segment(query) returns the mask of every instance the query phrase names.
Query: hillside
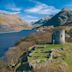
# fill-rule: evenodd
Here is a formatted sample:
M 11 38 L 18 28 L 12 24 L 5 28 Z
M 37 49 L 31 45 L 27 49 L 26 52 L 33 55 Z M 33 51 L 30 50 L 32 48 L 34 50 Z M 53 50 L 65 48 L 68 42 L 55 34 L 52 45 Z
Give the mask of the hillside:
M 23 70 L 28 72 L 32 71 L 30 72 L 46 72 L 44 71 L 51 72 L 72 72 L 72 68 L 71 70 L 72 64 L 72 54 L 71 56 L 72 52 L 71 54 L 72 51 L 71 46 L 72 48 L 72 43 L 67 43 L 63 45 L 59 44 L 49 44 L 50 34 L 51 33 L 45 32 L 41 32 L 39 33 L 35 33 L 29 36 L 28 37 L 21 40 L 17 43 L 16 43 L 14 47 L 10 48 L 6 54 L 4 61 L 6 62 L 6 64 L 0 63 L 1 64 L 0 69 L 2 72 L 6 72 L 4 71 L 11 72 L 16 72 L 20 71 L 22 72 Z
M 53 17 L 51 16 L 47 16 L 37 21 L 32 24 L 33 28 L 40 26 L 44 24 Z
M 25 29 L 30 29 L 31 28 L 27 22 L 23 21 L 20 17 L 16 15 L 8 14 L 0 13 L 0 32 L 4 32 L 17 31 Z
M 38 27 L 49 26 L 72 26 L 72 10 L 66 9 L 62 9 L 61 11 L 54 16 L 49 17 L 49 16 L 41 19 L 38 21 L 34 23 L 33 24 L 34 28 Z
M 62 9 L 59 13 L 54 16 L 44 24 L 43 25 L 43 26 L 47 26 L 51 25 L 55 26 L 64 25 L 71 25 L 72 27 L 72 10 L 66 9 Z

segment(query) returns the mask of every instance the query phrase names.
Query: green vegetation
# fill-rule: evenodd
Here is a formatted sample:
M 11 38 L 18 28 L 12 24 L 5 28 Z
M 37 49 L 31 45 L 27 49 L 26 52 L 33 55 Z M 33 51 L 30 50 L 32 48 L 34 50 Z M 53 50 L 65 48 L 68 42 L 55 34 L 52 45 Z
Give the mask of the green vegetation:
M 17 71 L 21 69 L 22 67 L 24 70 L 24 66 L 28 64 L 25 64 L 28 62 L 33 65 L 36 64 L 37 66 L 38 68 L 40 64 L 41 67 L 39 68 L 45 70 L 46 67 L 47 69 L 47 65 L 50 70 L 53 69 L 55 69 L 56 70 L 58 66 L 58 70 L 61 70 L 59 69 L 60 65 L 63 70 L 63 65 L 65 70 L 66 68 L 65 67 L 66 65 L 64 64 L 67 64 L 68 71 L 66 72 L 72 72 L 72 68 L 71 70 L 72 66 L 72 43 L 67 43 L 65 44 L 61 45 L 63 44 L 39 44 L 35 45 L 35 49 L 33 51 L 32 48 L 33 45 L 29 47 L 30 48 L 26 50 L 27 52 L 27 50 L 31 51 L 31 56 L 28 56 L 28 61 L 26 62 L 19 61 L 16 65 L 14 70 Z M 52 62 L 45 63 L 49 60 L 48 55 L 50 50 L 51 52 L 51 50 L 55 50 L 54 53 L 54 55 L 60 56 L 58 58 L 54 58 L 53 57 Z M 24 52 L 26 52 L 22 50 L 20 53 L 20 57 L 24 57 L 25 56 Z M 63 51 L 60 51 L 60 48 L 63 48 Z M 15 51 L 16 53 L 16 50 L 12 51 L 14 52 Z M 37 68 L 33 69 L 36 70 L 36 69 Z M 63 57 L 63 61 L 62 59 Z M 39 71 L 41 72 L 41 70 Z M 59 51 L 56 51 L 57 50 Z
M 55 44 L 45 44 L 43 45 L 37 45 L 37 47 L 36 47 L 34 52 L 33 50 L 32 56 L 28 57 L 29 61 L 30 62 L 35 61 L 33 62 L 40 61 L 40 63 L 44 62 L 49 59 L 47 58 L 48 56 L 48 51 L 52 49 L 64 48 L 63 47 L 63 45 Z
M 46 52 L 52 49 L 58 49 L 63 48 L 65 50 L 63 52 L 59 52 L 57 53 L 56 51 L 57 56 L 58 54 L 62 55 L 60 56 L 64 58 L 64 62 L 68 64 L 69 70 L 68 72 L 72 72 L 72 68 L 71 70 L 72 64 L 72 43 L 67 43 L 63 45 L 57 44 L 51 44 L 37 45 L 37 46 L 35 50 L 35 52 L 34 50 L 32 56 L 28 57 L 30 63 L 34 64 L 35 63 L 39 63 L 37 64 L 42 63 L 43 63 L 47 61 L 48 60 L 47 55 L 48 57 L 48 52 Z M 60 60 L 60 58 L 56 58 L 58 59 L 53 59 L 57 61 L 58 60 Z

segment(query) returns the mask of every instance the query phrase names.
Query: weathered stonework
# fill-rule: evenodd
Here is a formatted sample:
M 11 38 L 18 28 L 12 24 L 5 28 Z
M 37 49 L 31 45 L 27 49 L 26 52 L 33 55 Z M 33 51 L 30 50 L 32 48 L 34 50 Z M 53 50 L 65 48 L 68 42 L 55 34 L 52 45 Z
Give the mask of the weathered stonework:
M 65 30 L 61 29 L 63 30 L 58 30 L 53 32 L 53 37 L 52 35 L 53 39 L 52 37 L 52 42 L 58 44 L 64 44 L 65 42 Z

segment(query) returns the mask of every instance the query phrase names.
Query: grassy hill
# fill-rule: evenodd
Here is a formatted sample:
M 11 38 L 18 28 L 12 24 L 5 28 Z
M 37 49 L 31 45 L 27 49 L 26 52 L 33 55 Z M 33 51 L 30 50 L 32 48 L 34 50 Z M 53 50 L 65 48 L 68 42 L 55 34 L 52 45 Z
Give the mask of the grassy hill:
M 67 43 L 63 45 L 56 44 L 58 45 L 56 45 L 52 44 L 54 45 L 50 44 L 38 45 L 37 46 L 37 47 L 33 53 L 31 57 L 29 57 L 29 62 L 33 64 L 34 66 L 34 64 L 38 64 L 37 67 L 40 63 L 42 65 L 43 63 L 43 66 L 45 62 L 49 60 L 49 56 L 48 58 L 49 52 L 47 51 L 50 51 L 54 49 L 54 55 L 53 53 L 54 56 L 51 63 L 53 62 L 54 64 L 54 62 L 57 63 L 57 61 L 60 61 L 60 64 L 63 62 L 67 64 L 68 68 L 68 71 L 66 72 L 72 72 L 72 68 L 71 70 L 72 64 L 72 52 L 71 54 L 72 50 L 72 43 Z M 62 52 L 61 50 L 60 47 L 61 48 L 63 48 Z M 54 69 L 56 64 L 53 66 Z M 40 69 L 42 69 L 41 67 Z M 53 70 L 52 72 L 54 72 Z M 59 72 L 58 70 L 57 72 Z M 36 71 L 35 70 L 35 72 L 36 72 Z M 40 72 L 41 72 L 41 71 L 40 70 Z M 50 71 L 49 70 L 49 72 L 50 72 Z M 61 71 L 60 70 L 60 72 L 61 72 Z M 63 72 L 64 72 L 64 71 L 63 70 Z
M 0 65 L 0 70 L 3 72 L 8 71 L 6 72 L 11 72 L 9 71 L 14 72 L 14 71 L 16 72 L 22 70 L 26 70 L 28 67 L 28 70 L 33 70 L 35 72 L 42 72 L 42 71 L 44 72 L 46 70 L 49 72 L 55 72 L 53 71 L 58 72 L 67 72 L 65 71 L 70 72 L 72 72 L 72 68 L 71 70 L 72 64 L 72 42 L 66 42 L 66 44 L 50 44 L 51 42 L 51 33 L 47 31 L 48 32 L 40 32 L 34 33 L 29 36 L 25 38 L 20 40 L 20 41 L 15 44 L 15 46 L 9 49 L 5 56 L 4 62 L 2 64 L 0 61 L 1 67 Z M 26 59 L 24 62 L 23 58 Z M 29 68 L 32 66 L 33 69 Z
M 29 51 L 31 51 L 31 53 L 32 54 L 28 55 L 28 60 L 27 62 L 19 62 L 16 66 L 15 69 L 17 72 L 19 68 L 20 71 L 24 66 L 24 65 L 28 64 L 26 63 L 29 62 L 29 65 L 30 63 L 33 67 L 34 72 L 41 72 L 45 71 L 46 68 L 47 72 L 55 72 L 53 71 L 58 72 L 72 72 L 72 68 L 71 70 L 72 64 L 72 50 L 71 46 L 72 48 L 72 43 L 67 43 L 63 45 L 57 44 L 39 44 L 35 45 L 35 49 L 33 51 L 31 47 L 29 47 Z M 54 52 L 53 53 L 53 56 L 51 60 L 50 57 L 50 51 Z M 25 54 L 21 55 L 21 56 L 25 56 L 23 55 Z

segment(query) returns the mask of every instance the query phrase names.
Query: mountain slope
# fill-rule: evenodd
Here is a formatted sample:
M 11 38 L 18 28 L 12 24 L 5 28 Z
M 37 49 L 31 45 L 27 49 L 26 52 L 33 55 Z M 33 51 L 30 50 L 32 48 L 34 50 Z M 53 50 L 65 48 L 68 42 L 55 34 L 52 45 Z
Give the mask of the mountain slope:
M 15 15 L 8 14 L 0 13 L 0 32 L 4 32 L 17 31 L 24 29 L 29 29 L 30 27 L 27 22 L 21 20 L 21 18 L 19 16 Z
M 37 21 L 32 24 L 33 27 L 37 27 L 42 25 L 46 23 L 47 21 L 51 19 L 52 16 L 48 16 L 46 17 L 45 17 Z
M 43 25 L 43 26 L 47 26 L 51 25 L 55 26 L 64 25 L 72 25 L 72 10 L 64 9 L 63 10 L 59 12 L 59 13 L 54 16 L 44 24 Z

